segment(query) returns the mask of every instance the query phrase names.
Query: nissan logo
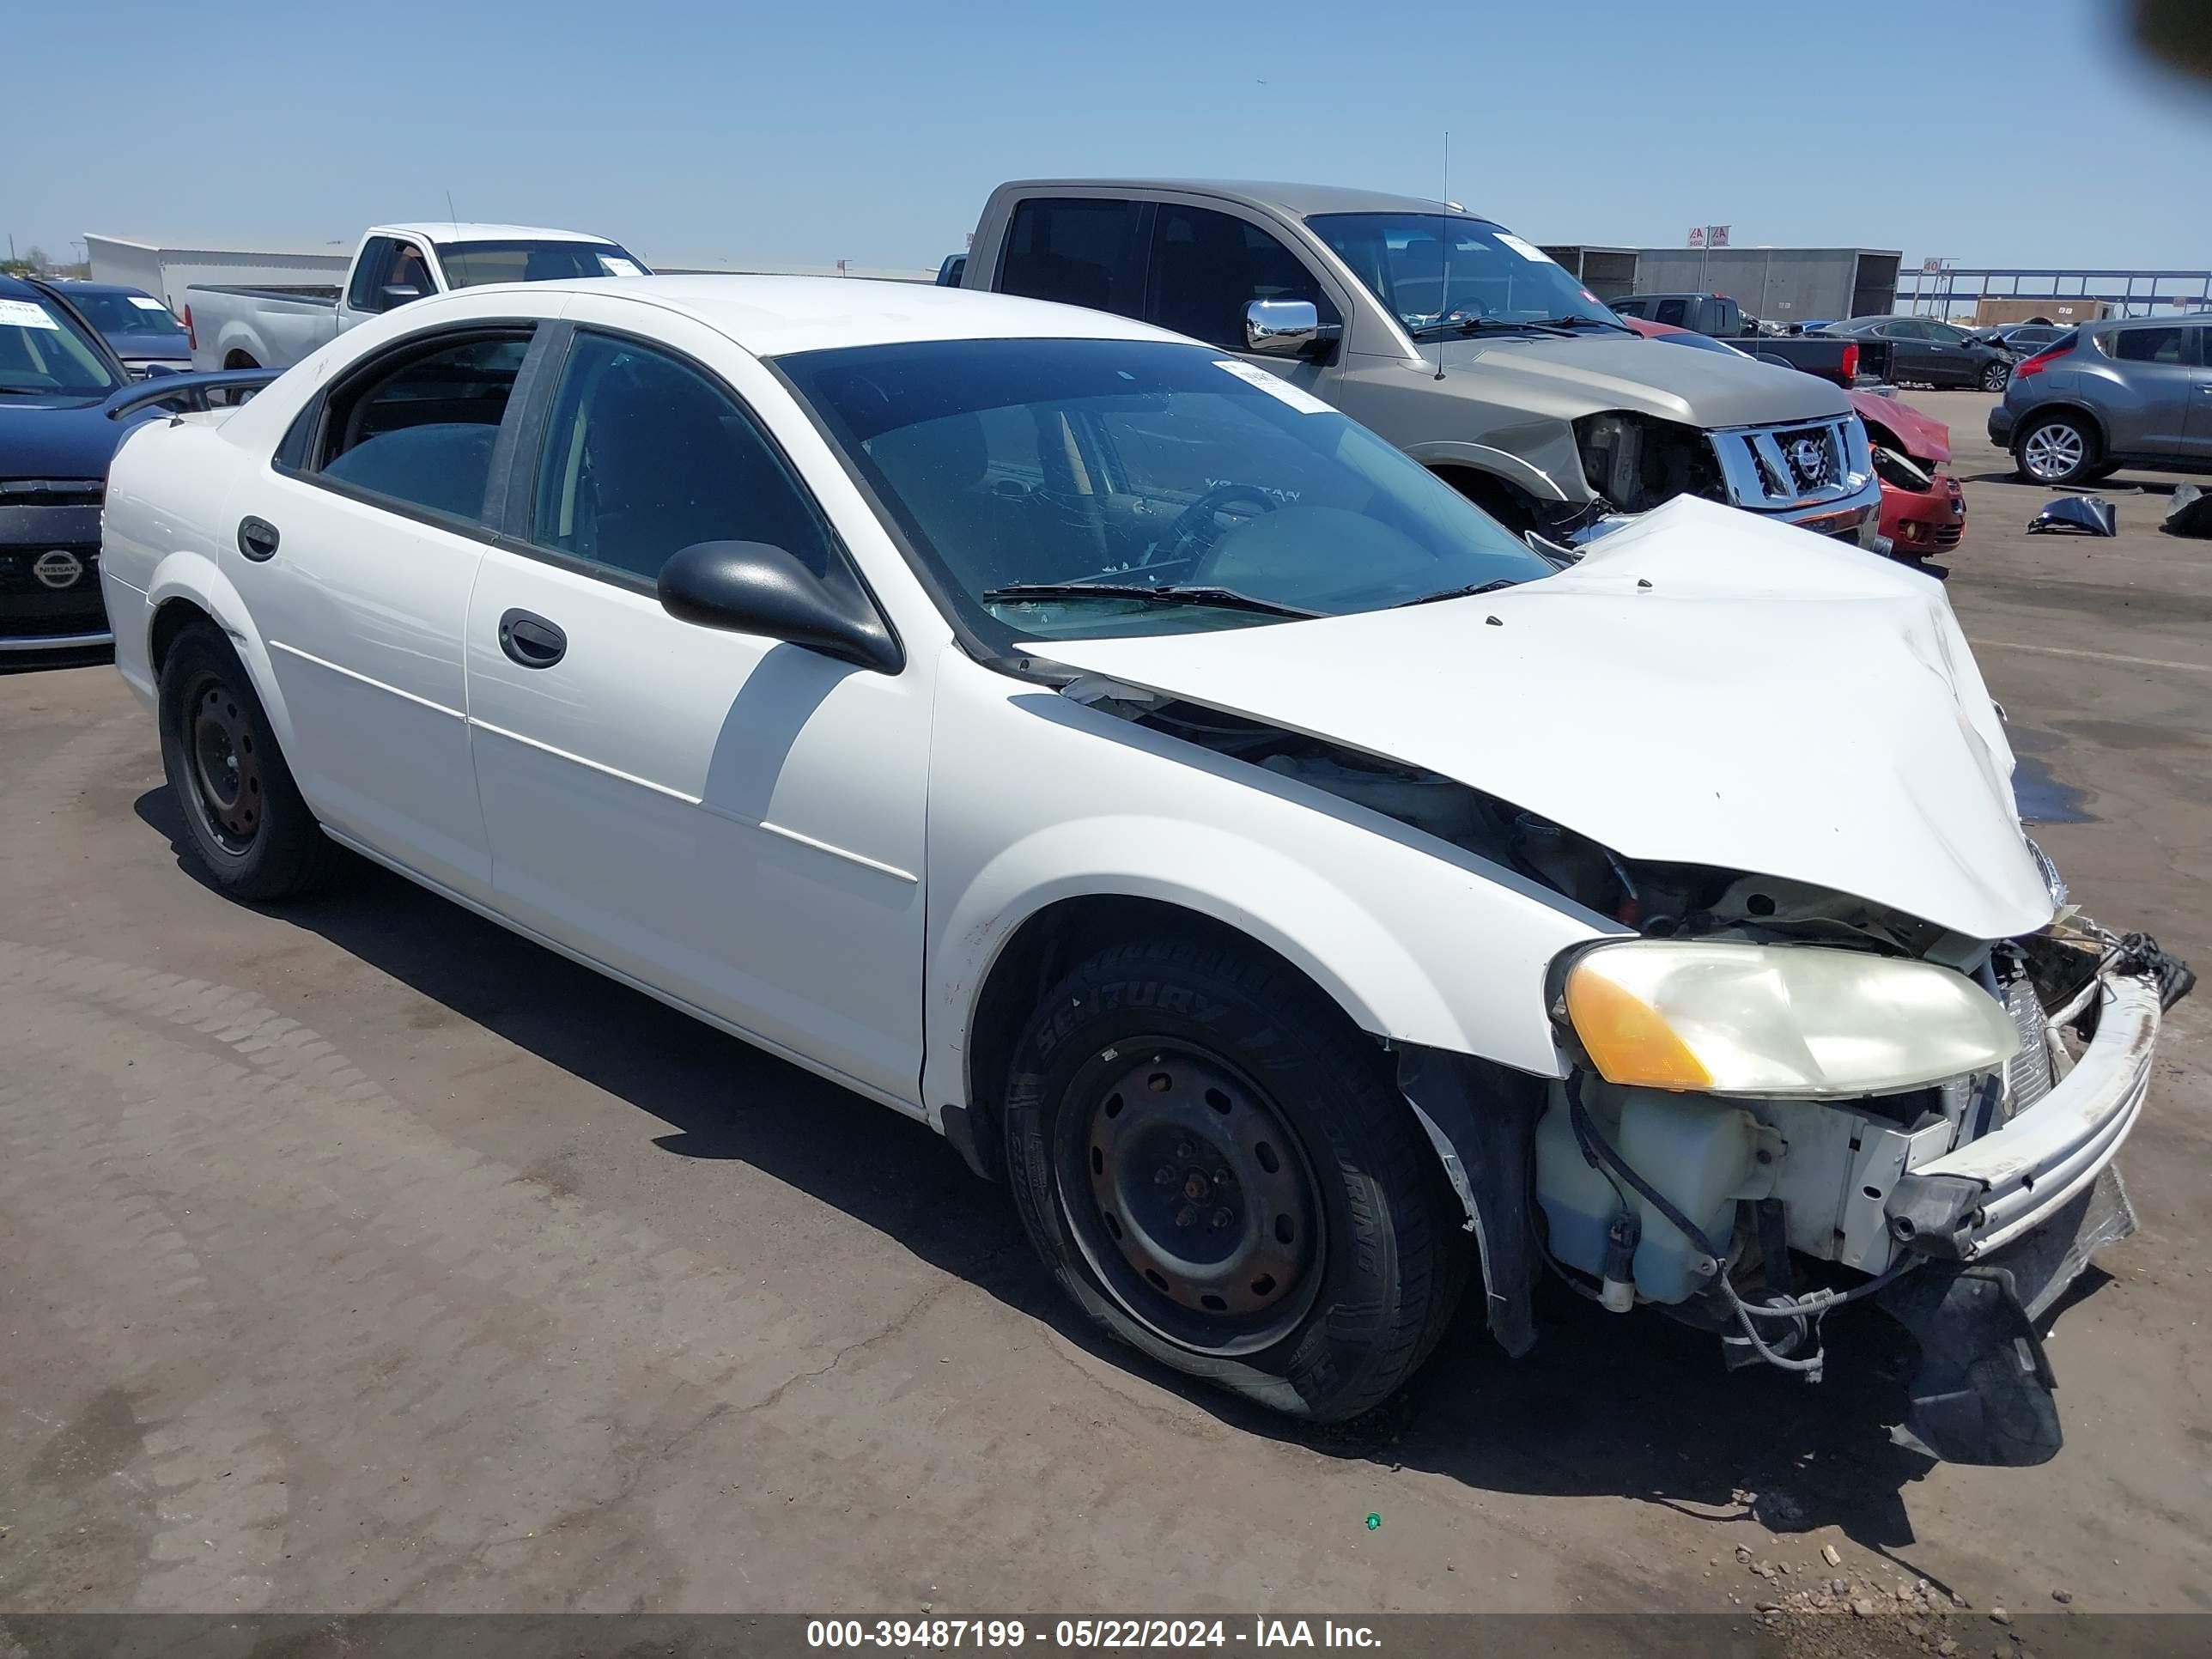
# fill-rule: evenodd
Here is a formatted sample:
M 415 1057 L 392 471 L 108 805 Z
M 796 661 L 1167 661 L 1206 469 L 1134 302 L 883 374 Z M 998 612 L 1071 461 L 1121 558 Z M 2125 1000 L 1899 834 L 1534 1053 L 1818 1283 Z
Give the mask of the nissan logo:
M 1828 456 L 1826 446 L 1814 439 L 1806 437 L 1790 444 L 1788 453 L 1791 465 L 1808 484 L 1817 484 L 1826 482 L 1828 465 Z
M 52 590 L 62 590 L 73 586 L 83 574 L 84 566 L 76 556 L 66 550 L 56 549 L 43 553 L 32 566 L 33 573 L 44 586 Z

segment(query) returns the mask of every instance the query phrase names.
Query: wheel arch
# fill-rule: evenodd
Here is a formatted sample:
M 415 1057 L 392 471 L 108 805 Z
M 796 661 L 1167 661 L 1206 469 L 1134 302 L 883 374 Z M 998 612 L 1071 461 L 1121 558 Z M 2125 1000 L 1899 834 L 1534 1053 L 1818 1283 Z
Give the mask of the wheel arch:
M 2101 418 L 2088 404 L 2071 396 L 2051 398 L 2035 405 L 2020 416 L 2015 422 L 2010 451 L 2016 455 L 2033 428 L 2052 414 L 2069 414 L 2087 426 L 2097 441 L 2100 453 L 2110 451 L 2109 434 Z
M 1340 982 L 1327 984 L 1295 956 L 1266 938 L 1183 899 L 1103 890 L 1064 895 L 1040 904 L 1008 932 L 990 959 L 969 1007 L 962 1052 L 966 1121 L 955 1127 L 948 1120 L 947 1132 L 977 1172 L 995 1180 L 1003 1173 L 998 1100 L 1023 1028 L 1037 1003 L 1054 981 L 1083 959 L 1112 945 L 1150 936 L 1182 937 L 1261 955 L 1314 988 L 1364 1030 L 1371 1030 L 1375 1015 Z
M 157 688 L 162 663 L 179 633 L 195 620 L 206 620 L 222 632 L 242 662 L 282 745 L 289 750 L 294 735 L 280 686 L 267 651 L 241 596 L 217 564 L 204 553 L 179 550 L 164 556 L 156 565 L 148 588 L 148 660 Z

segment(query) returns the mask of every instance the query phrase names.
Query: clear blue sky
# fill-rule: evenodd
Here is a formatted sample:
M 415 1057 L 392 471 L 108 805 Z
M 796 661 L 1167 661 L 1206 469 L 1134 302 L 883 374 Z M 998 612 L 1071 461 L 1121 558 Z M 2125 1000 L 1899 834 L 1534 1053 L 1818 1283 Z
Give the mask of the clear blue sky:
M 1735 245 L 1863 245 L 1983 264 L 2212 266 L 2212 100 L 2147 64 L 2118 33 L 2118 0 L 1857 0 L 1843 9 L 1760 0 L 1398 4 L 1396 0 L 1108 0 L 1108 3 L 598 0 L 383 0 L 353 9 L 252 0 L 82 0 L 9 9 L 6 55 L 38 73 L 14 76 L 0 228 L 61 258 L 86 231 L 197 241 L 350 241 L 372 220 L 443 216 L 449 188 L 461 217 L 555 224 L 607 233 L 649 257 L 924 266 L 960 246 L 990 185 L 1007 176 L 1111 172 L 1298 179 L 1436 194 L 1447 128 L 1453 197 L 1541 240 L 1680 246 L 1692 223 L 1730 222 Z

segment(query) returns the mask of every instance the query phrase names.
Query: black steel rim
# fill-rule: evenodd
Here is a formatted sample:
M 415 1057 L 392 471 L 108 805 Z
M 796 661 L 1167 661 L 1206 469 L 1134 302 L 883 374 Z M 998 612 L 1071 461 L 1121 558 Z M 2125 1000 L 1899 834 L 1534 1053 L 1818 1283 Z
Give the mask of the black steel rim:
M 1056 1160 L 1062 1213 L 1094 1275 L 1130 1316 L 1175 1345 L 1210 1356 L 1254 1352 L 1283 1340 L 1309 1313 L 1318 1290 L 1326 1244 L 1323 1206 L 1304 1146 L 1269 1095 L 1237 1066 L 1194 1044 L 1140 1037 L 1100 1052 L 1072 1082 L 1056 1129 Z
M 196 678 L 182 700 L 183 740 L 191 781 L 204 823 L 217 842 L 228 852 L 240 855 L 250 849 L 259 830 L 264 812 L 262 769 L 252 724 L 238 693 L 214 675 Z

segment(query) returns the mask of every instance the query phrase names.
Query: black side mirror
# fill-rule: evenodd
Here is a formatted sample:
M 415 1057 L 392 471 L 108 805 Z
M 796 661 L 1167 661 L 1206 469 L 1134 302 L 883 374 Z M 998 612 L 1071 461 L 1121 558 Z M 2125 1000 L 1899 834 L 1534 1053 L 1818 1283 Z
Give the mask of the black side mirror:
M 903 653 L 866 595 L 841 567 L 826 577 L 815 574 L 785 549 L 761 543 L 720 541 L 690 544 L 672 556 L 658 578 L 658 599 L 668 614 L 694 625 L 777 639 L 865 668 L 894 675 L 903 666 Z
M 386 284 L 380 289 L 380 293 L 388 309 L 422 297 L 422 290 L 415 286 L 404 284 Z

